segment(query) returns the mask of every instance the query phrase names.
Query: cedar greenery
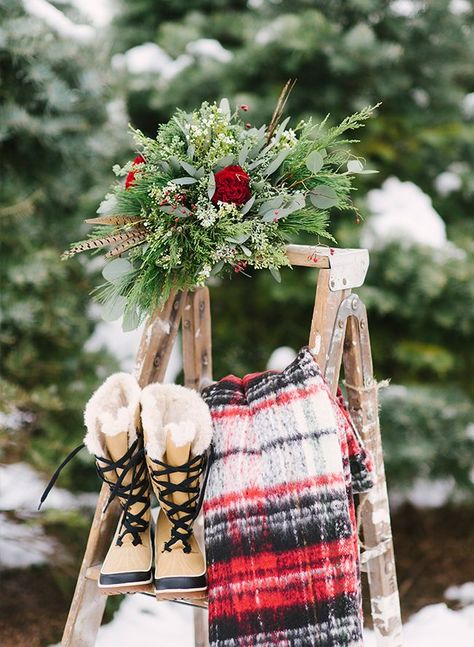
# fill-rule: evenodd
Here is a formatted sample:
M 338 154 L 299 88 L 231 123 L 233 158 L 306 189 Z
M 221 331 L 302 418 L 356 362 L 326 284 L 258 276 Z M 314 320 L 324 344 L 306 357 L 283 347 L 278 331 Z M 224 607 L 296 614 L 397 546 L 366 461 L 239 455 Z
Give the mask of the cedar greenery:
M 289 264 L 284 247 L 293 236 L 306 232 L 315 236 L 317 244 L 323 238 L 333 240 L 328 231 L 329 208 L 357 211 L 351 201 L 353 174 L 374 172 L 365 170 L 362 162 L 352 156 L 349 145 L 359 140 L 345 138 L 345 133 L 363 126 L 377 106 L 365 108 L 345 119 L 338 126 L 326 128 L 327 118 L 318 124 L 303 120 L 293 129 L 287 127 L 289 117 L 278 123 L 291 86 L 286 84 L 269 127 L 252 127 L 241 119 L 246 105 L 232 112 L 226 98 L 218 104 L 203 103 L 199 109 L 188 114 L 178 109 L 170 121 L 160 126 L 155 140 L 138 131 L 131 129 L 143 162 L 128 163 L 122 168 L 116 164 L 114 171 L 119 179 L 127 175 L 126 187 L 120 179 L 100 205 L 97 218 L 87 221 L 95 226 L 87 240 L 74 244 L 64 257 L 108 246 L 107 259 L 113 259 L 105 267 L 103 273 L 106 283 L 95 290 L 95 298 L 106 306 L 104 316 L 112 320 L 124 315 L 123 326 L 126 331 L 135 328 L 147 313 L 162 305 L 172 290 L 190 289 L 204 284 L 210 276 L 243 271 L 247 268 L 266 269 L 279 281 L 278 268 Z M 233 167 L 239 169 L 248 179 L 251 198 L 242 204 L 231 201 L 212 201 L 216 188 L 216 172 Z

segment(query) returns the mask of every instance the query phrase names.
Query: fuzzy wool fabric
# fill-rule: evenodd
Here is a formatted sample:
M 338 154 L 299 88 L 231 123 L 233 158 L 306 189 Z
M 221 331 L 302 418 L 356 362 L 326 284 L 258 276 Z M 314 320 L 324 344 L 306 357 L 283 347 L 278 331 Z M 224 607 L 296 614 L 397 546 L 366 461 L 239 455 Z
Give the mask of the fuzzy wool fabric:
M 213 453 L 204 502 L 206 551 L 208 574 L 210 647 L 361 647 L 363 643 L 358 541 L 353 494 L 372 487 L 372 464 L 342 403 L 332 397 L 310 350 L 305 347 L 284 371 L 248 375 L 242 379 L 231 375 L 204 390 L 202 394 L 210 407 L 213 423 Z

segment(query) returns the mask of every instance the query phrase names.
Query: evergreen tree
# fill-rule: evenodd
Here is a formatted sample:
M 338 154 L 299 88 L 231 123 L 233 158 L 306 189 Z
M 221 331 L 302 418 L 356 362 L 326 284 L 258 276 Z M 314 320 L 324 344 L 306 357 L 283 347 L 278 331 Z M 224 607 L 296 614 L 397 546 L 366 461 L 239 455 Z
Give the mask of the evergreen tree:
M 151 135 L 178 105 L 189 110 L 204 100 L 226 96 L 237 104 L 248 103 L 250 122 L 268 121 L 282 84 L 290 77 L 299 79 L 287 106 L 294 123 L 302 116 L 324 117 L 330 111 L 333 123 L 367 103 L 384 102 L 375 119 L 368 122 L 356 151 L 381 173 L 360 183 L 360 207 L 364 210 L 363 193 L 392 175 L 413 182 L 432 197 L 435 208 L 445 220 L 449 236 L 461 249 L 457 259 L 447 258 L 430 249 L 394 245 L 373 254 L 367 284 L 361 292 L 369 307 L 376 374 L 407 385 L 424 385 L 407 391 L 407 414 L 403 419 L 406 435 L 397 434 L 400 418 L 389 398 L 383 421 L 387 437 L 389 476 L 411 479 L 426 459 L 419 451 L 411 468 L 403 471 L 397 458 L 410 434 L 419 448 L 431 439 L 434 455 L 445 454 L 445 442 L 450 442 L 449 465 L 465 486 L 469 482 L 465 460 L 455 452 L 472 408 L 471 371 L 474 345 L 471 238 L 474 228 L 470 207 L 474 193 L 472 166 L 474 161 L 473 112 L 468 93 L 474 85 L 472 7 L 438 0 L 426 3 L 383 2 L 379 0 L 291 0 L 250 2 L 207 0 L 198 3 L 143 1 L 125 4 L 115 24 L 115 43 L 119 52 L 150 40 L 183 66 L 179 74 L 169 68 L 125 78 L 131 121 Z M 316 274 L 300 268 L 284 272 L 281 286 L 264 273 L 257 273 L 251 281 L 241 276 L 212 288 L 215 374 L 262 369 L 272 349 L 281 344 L 296 346 L 307 342 Z M 341 246 L 358 246 L 360 230 L 342 214 L 333 214 L 334 230 Z M 449 440 L 441 442 L 441 431 L 434 431 L 429 399 L 436 397 L 439 409 L 455 412 Z M 456 187 L 449 191 L 437 191 L 437 179 L 445 170 L 455 174 Z M 428 473 L 433 477 L 447 473 L 439 462 Z
M 93 329 L 93 322 L 87 314 L 92 271 L 81 261 L 61 262 L 60 255 L 74 237 L 81 235 L 83 216 L 93 214 L 106 182 L 104 171 L 109 169 L 113 153 L 123 141 L 124 123 L 118 129 L 110 123 L 107 107 L 110 97 L 107 81 L 107 60 L 94 42 L 93 28 L 77 28 L 64 16 L 69 33 L 62 34 L 37 17 L 27 14 L 21 3 L 8 0 L 2 4 L 0 35 L 1 100 L 0 133 L 2 166 L 0 187 L 2 312 L 1 316 L 3 433 L 0 448 L 4 457 L 26 453 L 38 466 L 49 470 L 82 435 L 81 409 L 99 377 L 112 366 L 104 354 L 85 353 L 83 347 Z

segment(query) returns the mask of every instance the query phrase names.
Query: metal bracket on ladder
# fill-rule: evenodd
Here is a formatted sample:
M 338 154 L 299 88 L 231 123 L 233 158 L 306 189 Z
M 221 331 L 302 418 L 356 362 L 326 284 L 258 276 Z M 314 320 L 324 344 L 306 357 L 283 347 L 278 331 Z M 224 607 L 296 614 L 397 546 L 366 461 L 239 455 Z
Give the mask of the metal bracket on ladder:
M 376 474 L 376 486 L 366 495 L 361 495 L 359 508 L 365 544 L 370 547 L 362 554 L 362 566 L 368 574 L 372 613 L 377 647 L 401 647 L 401 620 L 380 434 L 378 421 L 377 385 L 373 378 L 370 344 L 365 307 L 357 295 L 351 295 L 351 289 L 363 285 L 369 263 L 368 250 L 352 249 L 335 249 L 319 246 L 288 245 L 286 250 L 291 265 L 318 268 L 319 272 L 309 343 L 333 393 L 337 390 L 341 363 L 343 363 L 350 410 L 356 426 L 374 458 Z M 137 356 L 136 375 L 141 386 L 163 378 L 180 323 L 182 327 L 184 374 L 186 386 L 198 389 L 212 381 L 211 325 L 208 288 L 199 288 L 192 292 L 172 295 L 161 312 L 154 314 L 146 324 Z M 93 647 L 102 618 L 106 598 L 99 592 L 96 581 L 119 516 L 119 507 L 113 504 L 104 515 L 102 510 L 108 495 L 107 487 L 102 487 L 62 640 L 61 647 Z M 195 647 L 208 647 L 206 610 L 194 609 Z

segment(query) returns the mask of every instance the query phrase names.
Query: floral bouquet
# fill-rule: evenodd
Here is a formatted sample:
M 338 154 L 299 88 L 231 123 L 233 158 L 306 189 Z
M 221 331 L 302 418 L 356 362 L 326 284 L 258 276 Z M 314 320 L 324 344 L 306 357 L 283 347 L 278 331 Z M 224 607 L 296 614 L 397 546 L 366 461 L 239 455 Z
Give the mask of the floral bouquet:
M 234 272 L 246 273 L 250 268 L 269 270 L 276 280 L 280 279 L 278 268 L 290 265 L 284 247 L 298 233 L 307 232 L 319 238 L 332 239 L 328 231 L 328 209 L 355 210 L 350 198 L 354 173 L 367 173 L 361 161 L 351 155 L 347 146 L 355 140 L 345 139 L 346 130 L 360 128 L 376 107 L 368 107 L 349 117 L 336 127 L 326 128 L 326 119 L 318 125 L 303 120 L 294 128 L 288 127 L 289 118 L 280 121 L 289 90 L 288 83 L 281 95 L 270 124 L 257 128 L 245 119 L 249 107 L 244 104 L 232 112 L 227 98 L 216 104 L 204 103 L 190 114 L 178 109 L 170 121 L 160 126 L 154 140 L 135 129 L 133 133 L 140 154 L 122 168 L 116 165 L 113 172 L 120 178 L 98 208 L 98 217 L 85 221 L 94 226 L 89 239 L 73 245 L 64 258 L 82 251 L 109 247 L 103 272 L 106 283 L 95 290 L 96 299 L 106 305 L 104 317 L 112 320 L 123 315 L 123 329 L 134 329 L 145 315 L 163 304 L 173 290 L 191 289 L 204 284 L 209 277 Z

